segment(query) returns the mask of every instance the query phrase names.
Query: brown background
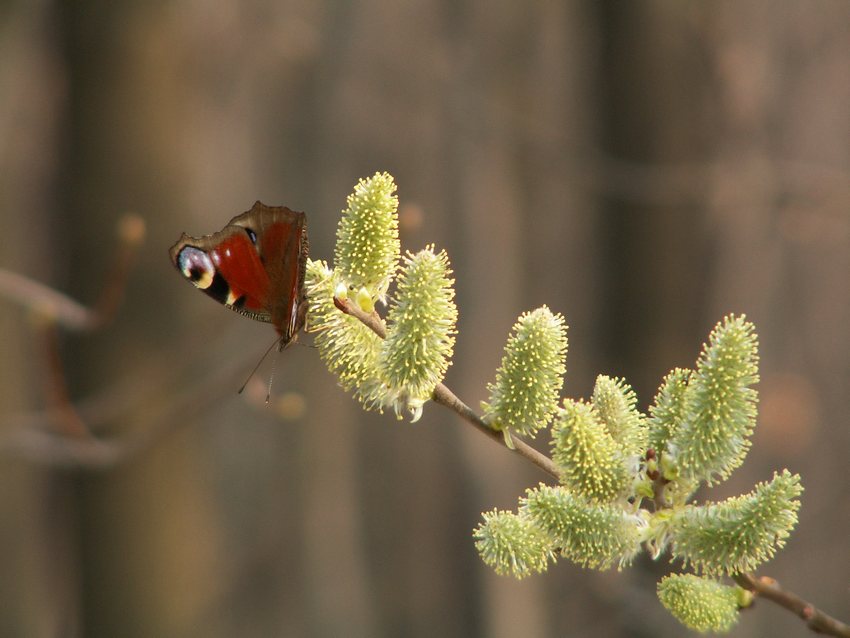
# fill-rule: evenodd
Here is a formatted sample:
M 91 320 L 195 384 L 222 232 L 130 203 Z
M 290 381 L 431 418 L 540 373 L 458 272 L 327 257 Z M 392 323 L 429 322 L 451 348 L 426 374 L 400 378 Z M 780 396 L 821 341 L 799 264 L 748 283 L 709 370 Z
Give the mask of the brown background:
M 761 419 L 747 463 L 706 499 L 740 493 L 784 466 L 802 474 L 805 490 L 799 525 L 783 553 L 761 570 L 845 620 L 850 619 L 850 464 L 850 5 L 845 0 L 704 2 L 312 1 L 9 1 L 0 6 L 0 267 L 32 277 L 87 303 L 95 298 L 112 265 L 116 220 L 129 209 L 147 220 L 148 237 L 115 323 L 94 334 L 64 336 L 61 347 L 71 393 L 99 435 L 119 440 L 162 429 L 151 446 L 108 469 L 67 469 L 46 463 L 41 451 L 14 447 L 22 428 L 46 428 L 44 354 L 19 303 L 0 301 L 0 636 L 677 636 L 684 632 L 655 601 L 655 583 L 670 565 L 643 560 L 624 573 L 585 572 L 566 562 L 522 583 L 492 575 L 475 554 L 470 534 L 485 509 L 514 506 L 522 491 L 545 477 L 433 404 L 416 425 L 364 412 L 337 387 L 311 347 L 292 347 L 278 362 L 273 394 L 304 400 L 304 415 L 283 419 L 261 404 L 268 363 L 258 373 L 259 402 L 234 393 L 273 336 L 273 330 L 224 311 L 179 280 L 166 251 L 182 230 L 197 235 L 214 231 L 258 199 L 308 212 L 313 257 L 331 258 L 338 213 L 357 178 L 385 169 L 398 179 L 406 250 L 433 242 L 449 251 L 456 273 L 461 332 L 447 383 L 473 407 L 484 399 L 509 328 L 519 312 L 547 303 L 571 324 L 566 395 L 586 396 L 599 372 L 628 377 L 645 408 L 666 370 L 693 362 L 709 330 L 726 312 L 747 313 L 758 326 L 762 352 Z M 733 636 L 808 635 L 801 623 L 773 605 L 761 604 L 743 617 Z

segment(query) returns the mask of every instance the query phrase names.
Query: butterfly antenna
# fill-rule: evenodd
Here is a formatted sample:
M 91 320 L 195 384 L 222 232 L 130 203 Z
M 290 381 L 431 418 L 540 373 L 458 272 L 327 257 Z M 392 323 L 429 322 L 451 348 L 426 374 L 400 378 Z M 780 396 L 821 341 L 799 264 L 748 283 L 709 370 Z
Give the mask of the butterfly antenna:
M 266 402 L 267 406 L 270 402 L 270 398 L 273 381 L 277 362 L 279 355 L 280 350 L 277 350 L 272 360 L 272 366 L 267 389 Z
M 239 394 L 242 394 L 251 378 L 253 377 L 262 363 L 271 351 L 280 341 L 280 339 L 276 339 L 269 347 L 262 356 L 249 375 L 246 380 L 238 391 Z M 269 397 L 267 396 L 266 402 L 268 403 Z M 273 365 L 276 360 L 276 356 L 273 361 Z M 270 392 L 270 386 L 269 388 L 269 394 Z

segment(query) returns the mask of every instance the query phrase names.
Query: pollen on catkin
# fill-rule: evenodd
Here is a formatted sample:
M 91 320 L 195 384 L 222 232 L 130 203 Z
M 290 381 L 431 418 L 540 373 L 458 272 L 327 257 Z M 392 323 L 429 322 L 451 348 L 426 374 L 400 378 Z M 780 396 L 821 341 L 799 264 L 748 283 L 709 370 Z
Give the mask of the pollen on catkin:
M 630 385 L 624 380 L 603 375 L 598 375 L 591 400 L 596 413 L 605 428 L 626 456 L 640 456 L 646 452 L 648 433 L 645 416 L 636 409 L 637 397 Z
M 559 486 L 549 486 L 541 484 L 536 488 L 527 490 L 526 497 L 522 499 L 520 511 L 549 533 L 563 555 L 581 566 L 596 569 L 606 569 L 615 565 L 621 567 L 629 563 L 640 549 L 640 530 L 643 524 L 639 516 L 628 514 L 618 506 L 593 504 Z
M 373 302 L 378 299 L 384 301 L 387 290 L 396 272 L 400 256 L 400 243 L 398 233 L 398 197 L 394 194 L 396 186 L 392 176 L 387 173 L 377 173 L 369 178 L 361 179 L 347 199 L 347 206 L 338 225 L 334 265 L 341 279 L 352 291 L 366 291 Z
M 750 386 L 758 382 L 758 344 L 753 325 L 744 318 L 730 315 L 714 328 L 689 380 L 683 399 L 684 418 L 667 445 L 677 450 L 677 460 L 684 476 L 712 483 L 725 478 L 742 463 L 751 443 L 749 438 L 755 425 L 757 392 Z
M 657 594 L 664 607 L 683 624 L 693 630 L 700 632 L 726 633 L 736 624 L 739 617 L 738 608 L 739 595 L 737 587 L 727 586 L 716 581 L 691 574 L 676 574 L 666 576 L 658 585 Z
M 803 490 L 799 476 L 786 471 L 774 475 L 770 482 L 758 484 L 750 494 L 730 498 L 722 502 L 703 506 L 689 505 L 677 510 L 669 521 L 672 539 L 671 554 L 698 571 L 709 575 L 730 574 L 751 571 L 774 556 L 776 550 L 782 547 L 797 521 L 797 512 L 800 506 L 799 497 Z
M 561 483 L 594 503 L 608 503 L 626 495 L 632 485 L 632 475 L 629 469 L 629 461 L 618 444 L 606 430 L 592 405 L 587 403 L 568 399 L 563 402 L 563 408 L 559 410 L 552 429 L 552 441 L 553 459 L 561 471 Z
M 648 446 L 652 448 L 659 453 L 666 451 L 667 443 L 681 425 L 684 419 L 685 403 L 684 399 L 691 373 L 689 369 L 676 368 L 665 376 L 658 390 L 653 404 L 650 408 L 649 431 L 649 437 Z
M 447 254 L 443 251 L 435 253 L 432 245 L 415 254 L 408 253 L 404 258 L 402 270 L 397 281 L 397 286 L 387 317 L 387 337 L 381 347 L 379 363 L 387 389 L 385 404 L 393 407 L 400 418 L 403 409 L 411 412 L 414 421 L 421 417 L 422 406 L 431 396 L 437 384 L 441 382 L 451 362 L 456 331 L 457 309 L 454 300 L 454 288 Z
M 520 434 L 533 436 L 538 431 L 548 426 L 558 407 L 559 394 L 563 384 L 567 346 L 567 330 L 563 315 L 552 313 L 546 305 L 535 310 L 522 314 L 513 327 L 505 347 L 505 352 L 494 383 L 488 385 L 489 401 L 482 404 L 485 421 L 495 429 L 502 430 L 509 429 Z
M 309 306 L 307 316 L 307 330 L 314 334 L 314 342 L 329 370 L 338 377 L 340 385 L 347 391 L 352 391 L 367 409 L 381 409 L 383 393 L 378 362 L 382 340 L 370 329 L 354 317 L 340 312 L 333 303 L 334 294 L 340 294 L 340 282 L 338 274 L 327 266 L 326 262 L 308 260 L 305 279 L 305 288 Z
M 549 561 L 554 558 L 551 547 L 552 541 L 548 534 L 539 527 L 529 518 L 507 511 L 492 510 L 483 514 L 483 521 L 473 532 L 476 548 L 483 561 L 501 575 L 511 575 L 520 579 L 532 574 L 546 571 Z

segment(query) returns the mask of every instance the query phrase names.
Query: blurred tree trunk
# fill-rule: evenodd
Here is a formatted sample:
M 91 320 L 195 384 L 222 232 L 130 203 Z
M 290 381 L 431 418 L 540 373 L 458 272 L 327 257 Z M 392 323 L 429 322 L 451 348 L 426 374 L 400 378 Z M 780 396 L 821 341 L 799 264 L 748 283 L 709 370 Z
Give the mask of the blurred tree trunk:
M 53 226 L 58 208 L 55 149 L 59 143 L 67 86 L 64 82 L 61 57 L 55 46 L 56 30 L 50 6 L 42 1 L 7 5 L 0 16 L 0 212 L 0 243 L 3 266 L 49 284 L 63 281 L 56 257 L 63 255 L 66 248 L 58 239 Z M 0 634 L 12 636 L 80 636 L 78 557 L 76 549 L 76 498 L 73 478 L 63 471 L 48 470 L 6 457 L 0 465 L 0 561 L 4 566 L 0 586 L 0 597 L 4 602 L 0 620 Z M 19 415 L 41 405 L 50 374 L 44 365 L 45 343 L 34 337 L 37 317 L 3 301 L 5 311 L 0 316 L 0 404 L 5 415 Z M 13 418 L 9 427 L 0 429 L 0 437 L 6 437 L 17 427 Z
M 718 141 L 719 168 L 711 173 L 708 220 L 720 252 L 709 300 L 713 314 L 744 309 L 758 325 L 763 356 L 760 419 L 749 461 L 735 477 L 729 489 L 740 492 L 756 481 L 768 479 L 775 468 L 787 466 L 801 474 L 806 488 L 799 527 L 788 546 L 794 553 L 783 552 L 763 570 L 809 595 L 824 608 L 846 616 L 848 605 L 846 574 L 850 571 L 847 530 L 850 526 L 850 492 L 845 481 L 834 478 L 846 474 L 846 457 L 825 452 L 829 449 L 850 450 L 850 434 L 846 416 L 850 410 L 850 223 L 850 181 L 848 177 L 850 125 L 846 107 L 850 98 L 850 75 L 841 60 L 850 59 L 850 13 L 845 3 L 828 1 L 813 4 L 789 3 L 773 7 L 754 3 L 741 7 L 721 5 L 705 29 L 712 41 L 711 62 L 719 81 L 718 101 L 723 118 Z M 760 618 L 758 636 L 788 631 L 786 621 L 774 613 Z M 750 25 L 767 24 L 755 36 Z M 807 567 L 800 570 L 795 557 L 803 557 Z
M 711 8 L 679 5 L 661 1 L 638 3 L 603 3 L 598 5 L 602 38 L 602 68 L 598 76 L 601 117 L 601 153 L 597 167 L 603 211 L 598 218 L 601 247 L 608 253 L 600 259 L 604 276 L 599 293 L 604 301 L 598 330 L 605 370 L 630 379 L 643 403 L 648 403 L 664 372 L 674 366 L 691 366 L 700 340 L 707 336 L 706 297 L 711 284 L 708 269 L 711 246 L 707 230 L 705 169 L 714 157 L 719 114 L 714 106 L 715 81 L 704 52 L 711 44 L 703 26 Z
M 760 419 L 749 460 L 727 484 L 705 496 L 715 499 L 746 491 L 784 465 L 800 472 L 807 487 L 800 527 L 790 545 L 819 565 L 842 563 L 828 574 L 791 568 L 794 558 L 784 551 L 763 571 L 809 593 L 827 609 L 846 610 L 846 592 L 839 576 L 850 569 L 846 540 L 848 489 L 829 478 L 842 471 L 816 451 L 835 444 L 846 450 L 850 437 L 842 423 L 848 408 L 847 368 L 850 340 L 846 327 L 850 321 L 850 289 L 845 282 L 850 271 L 850 216 L 847 212 L 848 121 L 846 108 L 850 79 L 841 61 L 850 53 L 848 5 L 836 2 L 765 4 L 761 3 L 679 4 L 662 0 L 640 3 L 605 3 L 599 12 L 604 36 L 601 106 L 605 113 L 603 173 L 607 211 L 600 219 L 609 252 L 604 283 L 604 360 L 634 383 L 643 404 L 650 402 L 661 375 L 673 365 L 691 366 L 710 327 L 729 312 L 746 313 L 760 332 L 762 359 Z M 785 633 L 788 619 L 777 613 L 746 617 L 754 636 Z M 814 513 L 828 508 L 836 513 L 835 525 L 825 525 Z

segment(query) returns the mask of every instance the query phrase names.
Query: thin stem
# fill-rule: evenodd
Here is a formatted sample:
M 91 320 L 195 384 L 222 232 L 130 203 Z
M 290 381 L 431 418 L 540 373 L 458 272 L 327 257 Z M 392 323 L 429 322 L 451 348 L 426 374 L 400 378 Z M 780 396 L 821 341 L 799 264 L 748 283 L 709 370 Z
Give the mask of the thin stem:
M 440 382 L 434 390 L 433 399 L 438 403 L 447 407 L 455 412 L 492 440 L 532 462 L 555 479 L 559 479 L 560 475 L 557 467 L 551 459 L 528 444 L 516 434 L 511 435 L 513 448 L 508 447 L 502 433 L 491 428 L 447 387 Z
M 15 301 L 39 314 L 53 319 L 58 323 L 71 330 L 88 330 L 96 323 L 95 313 L 73 299 L 45 285 L 19 274 L 0 268 L 0 296 Z
M 744 573 L 735 576 L 734 580 L 742 587 L 764 598 L 773 602 L 799 616 L 813 632 L 839 637 L 850 638 L 850 626 L 828 615 L 792 592 L 783 589 L 775 579 L 768 577 L 757 578 L 751 574 Z
M 145 220 L 140 216 L 133 213 L 125 213 L 118 222 L 117 229 L 118 240 L 111 266 L 107 271 L 107 279 L 103 284 L 99 297 L 93 306 L 96 319 L 96 327 L 100 327 L 109 323 L 113 320 L 123 300 L 129 277 L 136 260 L 139 248 L 143 242 L 146 232 Z
M 36 316 L 33 321 L 34 327 L 40 333 L 44 346 L 45 356 L 47 363 L 47 370 L 44 376 L 46 401 L 50 410 L 56 415 L 56 424 L 60 434 L 73 438 L 89 438 L 91 434 L 85 422 L 77 411 L 71 400 L 66 376 L 59 350 L 59 337 L 56 323 L 51 320 Z

